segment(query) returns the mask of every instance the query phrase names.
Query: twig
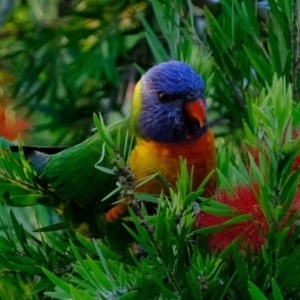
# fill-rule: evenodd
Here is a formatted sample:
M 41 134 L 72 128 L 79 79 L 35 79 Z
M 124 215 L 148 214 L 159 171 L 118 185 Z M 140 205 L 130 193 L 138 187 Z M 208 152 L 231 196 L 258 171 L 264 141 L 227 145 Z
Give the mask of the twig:
M 118 179 L 118 183 L 122 185 L 121 197 L 128 199 L 128 206 L 132 208 L 140 220 L 140 225 L 144 227 L 149 235 L 153 246 L 156 250 L 158 254 L 161 258 L 163 257 L 161 248 L 157 242 L 153 234 L 155 229 L 154 226 L 149 225 L 142 211 L 140 203 L 135 196 L 133 192 L 135 185 L 135 179 L 130 167 L 126 164 L 122 166 L 123 159 L 120 155 L 118 148 L 114 146 L 114 151 L 116 155 L 116 159 L 111 162 L 114 164 L 114 172 L 119 175 L 120 175 Z M 176 279 L 172 270 L 168 268 L 162 258 L 162 262 L 169 277 L 171 282 L 180 295 L 182 295 L 182 291 L 179 284 Z
M 241 90 L 230 76 L 226 76 L 226 79 L 228 83 L 232 89 L 232 93 L 233 97 L 236 101 L 239 104 L 240 108 L 244 109 L 246 104 L 246 101 Z

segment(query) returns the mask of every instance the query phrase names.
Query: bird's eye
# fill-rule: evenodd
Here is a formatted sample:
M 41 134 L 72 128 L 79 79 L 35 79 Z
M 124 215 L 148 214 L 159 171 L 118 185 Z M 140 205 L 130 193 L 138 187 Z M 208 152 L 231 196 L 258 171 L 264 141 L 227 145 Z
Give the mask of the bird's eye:
M 190 92 L 187 96 L 188 101 L 189 100 L 193 100 L 196 99 L 196 94 L 194 92 Z
M 200 90 L 198 91 L 190 92 L 186 95 L 186 99 L 189 100 L 196 100 L 198 98 L 202 98 L 203 100 L 204 96 L 204 91 Z
M 172 97 L 171 95 L 164 92 L 158 92 L 157 95 L 160 102 L 165 103 L 170 102 L 172 101 Z

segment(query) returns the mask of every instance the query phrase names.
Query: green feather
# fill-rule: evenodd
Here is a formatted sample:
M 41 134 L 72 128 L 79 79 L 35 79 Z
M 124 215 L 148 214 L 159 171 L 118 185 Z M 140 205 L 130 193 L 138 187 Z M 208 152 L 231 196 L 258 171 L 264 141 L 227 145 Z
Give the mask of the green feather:
M 105 201 L 101 201 L 108 194 L 116 188 L 116 175 L 109 174 L 101 171 L 95 167 L 103 153 L 103 141 L 97 133 L 85 141 L 73 147 L 67 149 L 57 154 L 50 156 L 49 160 L 47 164 L 42 178 L 49 182 L 49 186 L 67 203 L 71 202 L 75 202 L 80 206 L 87 206 L 101 210 L 106 210 L 116 199 L 111 197 Z M 125 137 L 128 126 L 128 118 L 115 124 L 108 126 L 107 129 L 114 142 L 120 133 L 124 137 L 117 146 L 121 152 L 124 148 Z M 113 166 L 110 158 L 106 153 L 101 163 L 102 168 L 112 169 Z
M 100 122 L 96 124 L 98 132 L 83 142 L 73 147 L 68 148 L 56 154 L 46 154 L 46 148 L 40 147 L 25 147 L 16 153 L 17 147 L 4 139 L 0 139 L 1 154 L 0 161 L 0 197 L 10 205 L 23 206 L 41 204 L 53 207 L 63 212 L 64 217 L 69 223 L 70 227 L 90 235 L 101 235 L 107 231 L 103 225 L 104 220 L 100 217 L 102 213 L 110 209 L 113 203 L 118 201 L 118 195 L 111 192 L 117 189 L 117 175 L 111 171 L 113 167 L 112 159 L 114 155 L 114 144 L 126 161 L 130 152 L 132 137 L 128 131 L 129 125 L 129 119 L 125 119 L 117 123 L 107 126 Z

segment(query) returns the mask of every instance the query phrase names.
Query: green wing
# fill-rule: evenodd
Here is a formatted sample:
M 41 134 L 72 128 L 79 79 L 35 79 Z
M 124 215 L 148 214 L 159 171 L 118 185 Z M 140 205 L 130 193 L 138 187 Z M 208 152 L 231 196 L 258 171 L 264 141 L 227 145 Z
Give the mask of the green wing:
M 100 170 L 95 167 L 100 158 L 105 155 L 99 164 L 104 169 L 112 170 L 113 165 L 108 152 L 103 145 L 103 141 L 98 133 L 81 143 L 49 157 L 42 179 L 48 181 L 51 188 L 66 202 L 75 202 L 80 206 L 87 206 L 94 209 L 101 210 L 106 210 L 111 204 L 117 200 L 116 195 L 106 198 L 112 191 L 116 189 L 116 183 L 117 179 L 116 175 L 105 172 Z M 107 131 L 121 153 L 127 158 L 130 151 L 128 143 L 131 139 L 128 134 L 128 119 L 125 119 L 120 122 L 114 124 L 107 127 Z M 103 153 L 104 150 L 108 153 Z
M 128 132 L 129 120 L 125 119 L 117 123 L 106 127 L 102 124 L 99 128 L 102 134 L 97 133 L 85 141 L 73 147 L 68 148 L 56 154 L 49 155 L 43 152 L 46 148 L 25 147 L 16 153 L 16 147 L 4 139 L 0 139 L 1 152 L 0 159 L 0 197 L 10 205 L 23 206 L 41 204 L 53 207 L 62 212 L 65 218 L 76 229 L 83 223 L 91 224 L 99 217 L 100 213 L 109 209 L 113 203 L 118 200 L 117 189 L 117 179 L 115 174 L 111 171 L 113 167 L 112 161 L 112 146 L 105 142 L 107 135 L 126 160 L 130 152 L 132 138 Z

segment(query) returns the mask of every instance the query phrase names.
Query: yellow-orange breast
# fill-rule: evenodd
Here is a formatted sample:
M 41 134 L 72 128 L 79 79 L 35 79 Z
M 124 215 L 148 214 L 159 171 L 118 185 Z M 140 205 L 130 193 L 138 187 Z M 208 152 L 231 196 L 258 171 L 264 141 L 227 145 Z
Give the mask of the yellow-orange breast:
M 187 141 L 181 144 L 159 143 L 153 141 L 149 141 L 141 139 L 137 139 L 137 143 L 131 154 L 129 160 L 129 164 L 135 177 L 137 185 L 143 181 L 148 176 L 160 172 L 173 186 L 175 184 L 180 167 L 180 156 L 187 159 L 189 172 L 194 165 L 193 184 L 194 191 L 212 170 L 216 169 L 216 153 L 213 132 L 209 129 L 206 133 L 197 139 L 192 141 Z M 135 189 L 136 192 L 142 192 L 154 194 L 160 194 L 162 190 L 168 191 L 161 181 L 156 177 Z M 129 198 L 112 207 L 105 215 L 106 221 L 113 222 L 117 220 L 127 212 L 127 203 Z M 205 187 L 205 191 L 210 191 L 215 188 L 216 178 L 215 173 Z
M 141 182 L 148 176 L 153 174 L 159 172 L 173 185 L 175 185 L 180 167 L 179 157 L 187 158 L 188 168 L 190 172 L 194 165 L 193 188 L 196 189 L 210 172 L 216 168 L 216 153 L 214 141 L 214 137 L 212 132 L 209 128 L 206 133 L 197 139 L 178 144 L 164 143 L 159 143 L 142 139 L 138 139 L 135 147 L 132 152 L 129 160 L 129 164 L 135 177 L 137 185 Z M 145 192 L 153 194 L 159 194 L 165 187 L 159 179 L 155 178 L 136 188 L 136 192 Z M 214 175 L 207 184 L 206 189 L 214 189 L 216 181 Z

